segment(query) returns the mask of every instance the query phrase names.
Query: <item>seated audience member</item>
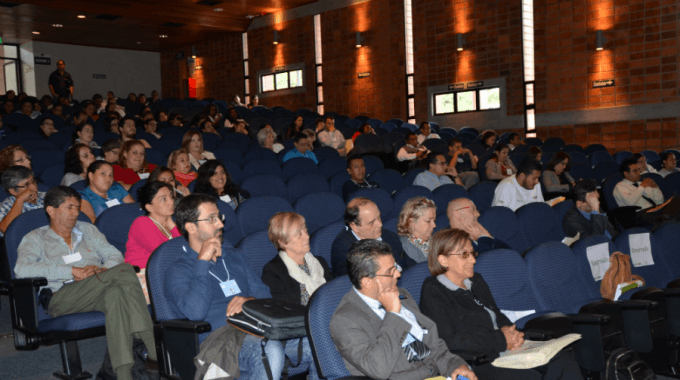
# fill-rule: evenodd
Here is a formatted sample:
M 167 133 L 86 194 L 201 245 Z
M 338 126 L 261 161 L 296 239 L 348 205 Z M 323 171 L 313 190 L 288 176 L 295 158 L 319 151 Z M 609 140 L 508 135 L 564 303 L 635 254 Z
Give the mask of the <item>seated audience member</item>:
M 122 144 L 119 155 L 118 164 L 113 164 L 114 174 L 114 180 L 121 184 L 127 190 L 135 183 L 141 179 L 148 178 L 150 172 L 157 166 L 147 162 L 145 156 L 145 149 L 142 143 L 136 140 L 130 140 Z
M 417 135 L 413 132 L 408 132 L 405 137 L 406 145 L 400 148 L 397 154 L 397 160 L 400 162 L 408 161 L 413 164 L 417 161 L 421 161 L 426 157 L 429 152 L 426 148 L 421 145 L 417 143 Z
M 314 132 L 317 133 L 318 133 L 324 130 L 325 128 L 325 124 L 324 119 L 320 118 L 317 118 L 315 121 L 315 127 Z
M 631 157 L 636 160 L 637 164 L 641 171 L 641 174 L 652 173 L 657 173 L 656 169 L 655 169 L 650 165 L 647 162 L 646 156 L 640 153 L 636 153 L 631 156 Z
M 335 129 L 335 123 L 334 118 L 330 116 L 325 116 L 325 129 L 318 133 L 317 137 L 319 142 L 321 146 L 326 146 L 331 147 L 337 150 L 342 157 L 346 154 L 345 147 L 345 139 L 343 135 L 339 130 Z
M 664 178 L 670 174 L 674 172 L 680 171 L 680 169 L 676 167 L 676 156 L 671 152 L 666 152 L 662 157 L 662 165 L 663 165 L 662 169 L 657 172 L 664 177 Z
M 310 151 L 313 150 L 314 146 L 314 144 L 317 140 L 317 136 L 315 132 L 311 129 L 304 129 L 301 133 L 305 135 L 306 135 L 309 140 L 311 145 L 309 149 Z
M 92 103 L 87 103 L 85 107 L 83 109 L 88 117 L 95 121 L 97 121 L 99 117 L 100 116 L 96 113 L 95 112 L 95 105 Z
M 122 143 L 120 140 L 109 139 L 102 146 L 102 150 L 103 158 L 98 158 L 110 163 L 113 164 L 117 163 L 120 155 L 120 151 Z
M 13 220 L 21 214 L 27 211 L 42 208 L 44 203 L 45 192 L 38 192 L 37 182 L 31 170 L 23 166 L 11 166 L 5 170 L 2 176 L 2 185 L 5 191 L 9 195 L 0 205 L 0 237 L 4 236 L 5 232 Z
M 106 118 L 104 119 L 104 123 L 107 128 L 107 131 L 120 135 L 120 132 L 118 127 L 119 125 L 119 116 L 114 113 L 109 113 L 111 114 L 107 114 Z
M 138 190 L 138 196 L 140 207 L 145 214 L 136 218 L 129 229 L 128 240 L 126 244 L 125 262 L 144 270 L 150 256 L 156 248 L 168 240 L 181 236 L 173 219 L 174 209 L 174 191 L 169 184 L 158 181 L 148 182 Z
M 578 180 L 575 184 L 571 191 L 571 196 L 574 201 L 573 207 L 566 212 L 563 221 L 563 227 L 567 237 L 573 237 L 580 233 L 580 238 L 583 238 L 594 235 L 603 235 L 612 240 L 615 238 L 618 233 L 617 229 L 610 223 L 606 215 L 600 208 L 599 194 L 594 180 Z
M 494 150 L 494 156 L 489 159 L 486 163 L 485 168 L 487 179 L 497 181 L 510 177 L 518 172 L 509 156 L 509 148 L 504 143 L 499 143 Z
M 45 210 L 48 216 L 49 225 L 33 230 L 24 237 L 19 246 L 15 272 L 18 278 L 31 277 L 45 277 L 49 283 L 43 291 L 52 295 L 45 306 L 46 312 L 53 318 L 67 314 L 97 311 L 104 313 L 106 320 L 106 338 L 112 366 L 119 380 L 132 380 L 131 370 L 134 362 L 132 342 L 134 337 L 144 341 L 148 353 L 147 370 L 157 370 L 156 354 L 152 323 L 143 293 L 133 267 L 123 262 L 123 256 L 94 225 L 76 220 L 79 214 L 81 198 L 76 190 L 65 186 L 56 186 L 48 191 L 45 197 Z M 77 259 L 64 264 L 64 258 L 73 256 L 76 251 Z M 73 284 L 63 285 L 66 280 L 76 280 Z
M 211 133 L 220 136 L 218 132 L 215 130 L 213 121 L 208 120 L 203 120 L 199 125 L 199 129 L 200 129 L 202 133 Z
M 137 98 L 136 94 L 132 93 L 129 93 L 127 100 L 131 103 L 137 102 Z
M 34 119 L 40 116 L 40 112 L 34 110 L 34 106 L 31 100 L 26 99 L 21 102 L 21 106 L 17 113 L 22 113 L 28 116 L 32 119 Z
M 98 94 L 93 95 L 93 96 L 91 104 L 94 106 L 94 113 L 99 114 L 103 109 L 104 102 L 103 101 L 103 96 L 99 94 Z M 94 119 L 95 121 L 98 119 Z M 99 117 L 98 114 L 97 117 Z
M 246 301 L 257 298 L 272 298 L 269 289 L 256 275 L 251 268 L 244 254 L 228 245 L 223 245 L 223 215 L 220 214 L 214 197 L 201 194 L 193 194 L 180 200 L 175 211 L 176 225 L 186 241 L 182 253 L 169 267 L 165 280 L 170 308 L 176 313 L 193 321 L 205 321 L 210 323 L 212 330 L 219 333 L 226 324 L 226 317 L 230 317 L 242 311 L 242 306 Z M 273 340 L 264 342 L 259 338 L 236 329 L 227 343 L 219 342 L 229 347 L 238 347 L 232 354 L 229 368 L 219 368 L 228 374 L 240 373 L 239 379 L 248 379 L 259 380 L 268 378 L 262 358 L 263 347 L 267 356 L 273 379 L 280 379 L 286 356 L 296 363 L 298 338 L 284 342 Z M 234 282 L 238 290 L 232 292 L 224 290 L 220 285 L 227 280 Z M 310 360 L 311 352 L 303 353 L 303 363 L 314 365 Z M 203 343 L 210 333 L 199 334 L 199 344 Z M 202 351 L 211 348 L 203 346 Z
M 550 161 L 545 171 L 543 171 L 541 179 L 546 193 L 555 193 L 554 196 L 547 197 L 550 198 L 559 195 L 564 195 L 570 191 L 575 182 L 569 173 L 571 165 L 571 160 L 569 154 L 561 151 L 558 151 Z
M 202 134 L 196 130 L 190 130 L 183 135 L 182 146 L 189 154 L 189 158 L 193 169 L 196 170 L 208 160 L 214 160 L 215 158 L 214 154 L 204 149 Z
M 462 230 L 468 233 L 475 251 L 481 254 L 490 250 L 503 248 L 504 249 L 512 249 L 509 246 L 500 240 L 493 237 L 478 221 L 480 215 L 474 203 L 469 198 L 458 198 L 449 202 L 447 209 L 447 217 L 451 228 Z
M 93 126 L 86 122 L 78 125 L 72 135 L 73 144 L 81 143 L 93 149 L 99 149 L 97 142 L 93 140 L 94 136 L 94 131 Z
M 30 170 L 32 170 L 31 158 L 25 149 L 19 145 L 13 144 L 3 149 L 0 153 L 0 173 L 6 171 L 9 167 L 17 165 L 26 167 Z
M 527 152 L 528 157 L 530 157 L 535 160 L 541 162 L 542 155 L 542 151 L 539 147 L 535 146 L 530 146 Z
M 471 351 L 486 354 L 492 362 L 504 352 L 516 350 L 524 344 L 524 335 L 498 308 L 487 284 L 481 275 L 473 271 L 478 253 L 474 251 L 467 232 L 455 229 L 446 229 L 433 234 L 428 261 L 428 267 L 432 275 L 423 282 L 420 306 L 423 314 L 435 322 L 439 334 L 449 351 Z M 511 379 L 521 380 L 530 379 L 555 379 L 582 380 L 580 369 L 573 356 L 573 352 L 568 349 L 558 353 L 545 365 L 529 369 L 508 369 L 496 367 L 489 363 L 474 367 L 475 373 L 480 380 Z
M 310 250 L 309 239 L 304 217 L 294 212 L 279 212 L 270 219 L 268 227 L 269 240 L 274 244 L 279 254 L 266 264 L 263 269 L 262 280 L 269 288 L 273 298 L 287 301 L 296 304 L 307 306 L 311 296 L 321 286 L 334 278 L 325 260 L 320 256 L 313 256 Z M 306 337 L 303 344 L 309 345 Z
M 242 189 L 233 182 L 229 173 L 221 162 L 217 160 L 209 160 L 198 169 L 198 176 L 195 182 L 194 194 L 207 194 L 216 197 L 230 205 L 235 210 L 241 203 L 250 197 L 250 193 Z
M 170 113 L 168 116 L 168 120 L 167 120 L 170 126 L 178 128 L 182 128 L 183 126 L 183 116 L 176 113 Z
M 464 186 L 468 189 L 480 182 L 479 175 L 476 171 L 478 162 L 478 157 L 475 155 L 468 149 L 462 147 L 462 143 L 458 138 L 453 138 L 448 142 L 449 156 L 452 157 L 449 163 L 449 167 L 454 167 L 458 173 L 460 179 Z
M 282 144 L 276 142 L 276 134 L 273 129 L 267 128 L 261 128 L 257 135 L 257 140 L 260 147 L 272 150 L 276 154 L 285 148 Z
M 181 184 L 177 182 L 175 175 L 173 170 L 165 166 L 159 166 L 153 170 L 146 182 L 150 182 L 159 181 L 168 184 L 174 189 L 174 194 L 175 198 L 180 198 L 188 195 L 191 193 L 189 189 Z
M 172 169 L 176 178 L 176 180 L 184 186 L 187 186 L 199 176 L 192 168 L 189 158 L 189 154 L 183 147 L 178 150 L 174 151 L 169 155 L 168 162 L 168 167 Z
M 294 148 L 286 153 L 283 158 L 283 163 L 293 158 L 302 157 L 311 159 L 314 163 L 318 164 L 318 161 L 315 155 L 311 150 L 312 146 L 312 143 L 307 135 L 303 133 L 299 133 L 294 136 Z
M 163 136 L 161 134 L 157 132 L 157 124 L 156 120 L 152 117 L 146 119 L 143 123 L 144 129 L 145 132 L 150 134 L 154 136 L 155 138 L 159 139 Z
M 630 206 L 637 206 L 643 209 L 658 206 L 664 202 L 663 194 L 654 180 L 650 178 L 646 178 L 640 182 L 641 176 L 641 170 L 639 161 L 635 157 L 631 157 L 622 161 L 619 169 L 624 179 L 615 186 L 613 193 L 615 199 L 619 207 Z
M 46 117 L 40 121 L 39 127 L 39 131 L 40 135 L 44 138 L 46 138 L 59 131 L 55 128 L 54 123 L 54 121 L 48 117 Z
M 110 207 L 124 203 L 135 203 L 134 199 L 121 185 L 114 181 L 113 167 L 108 163 L 104 161 L 96 161 L 88 166 L 87 175 L 88 186 L 81 192 L 82 198 L 81 211 L 89 217 L 94 224 L 96 219 L 102 212 Z
M 191 120 L 190 123 L 189 127 L 192 129 L 198 128 L 201 122 L 205 120 L 207 120 L 207 116 L 203 114 L 199 113 L 194 115 Z
M 236 120 L 240 119 L 240 117 L 237 111 L 233 107 L 229 107 L 225 118 L 224 119 L 224 127 L 227 128 L 233 128 L 236 123 Z
M 427 167 L 427 170 L 422 172 L 417 175 L 413 183 L 416 186 L 423 186 L 432 191 L 442 185 L 451 184 L 457 184 L 463 186 L 463 184 L 459 177 L 455 167 L 447 166 L 445 155 L 436 152 L 432 152 L 423 160 L 423 164 Z
M 148 105 L 149 103 L 145 94 L 141 93 L 140 93 L 137 100 L 140 103 L 144 105 Z
M 514 132 L 510 134 L 508 138 L 509 140 L 508 146 L 511 151 L 515 149 L 517 146 L 526 144 L 518 133 Z
M 347 139 L 345 143 L 345 150 L 347 155 L 351 155 L 351 151 L 354 147 L 354 143 L 357 137 L 362 134 L 376 134 L 373 128 L 370 124 L 366 123 L 363 123 L 365 124 L 361 125 L 358 131 L 354 133 L 351 139 Z
M 297 116 L 287 130 L 285 139 L 287 140 L 293 138 L 297 133 L 301 133 L 303 129 L 303 124 L 304 120 L 302 116 Z
M 77 182 L 87 179 L 87 175 L 86 174 L 89 167 L 92 163 L 96 161 L 95 157 L 91 149 L 85 144 L 81 143 L 77 143 L 68 149 L 65 155 L 65 167 L 64 171 L 65 175 L 62 179 L 60 184 L 64 186 L 69 186 Z
M 429 123 L 425 121 L 420 123 L 419 129 L 421 133 L 421 134 L 417 136 L 417 140 L 418 144 L 422 144 L 425 140 L 430 139 L 440 139 L 439 135 L 435 133 L 431 133 L 431 127 Z
M 248 104 L 248 108 L 251 109 L 254 107 L 259 105 L 259 97 L 256 95 L 254 95 L 251 99 L 251 103 Z
M 347 170 L 350 176 L 350 180 L 344 183 L 342 191 L 344 201 L 348 198 L 351 193 L 362 188 L 378 188 L 379 186 L 377 183 L 369 181 L 365 179 L 366 171 L 363 159 L 359 156 L 351 156 L 347 162 Z
M 4 114 L 7 115 L 15 112 L 15 106 L 14 102 L 10 101 L 7 101 L 3 104 Z
M 235 108 L 237 106 L 246 107 L 246 105 L 242 103 L 241 102 L 240 98 L 238 95 L 234 95 L 234 96 L 232 99 L 232 104 Z
M 126 117 L 119 121 L 119 133 L 121 137 L 121 141 L 124 143 L 128 141 L 132 141 L 136 139 L 136 134 L 137 132 L 135 119 Z M 144 148 L 151 148 L 150 144 L 146 140 L 142 139 L 138 139 L 137 141 L 142 144 Z
M 539 180 L 541 173 L 541 163 L 528 157 L 520 163 L 517 174 L 511 176 L 506 178 L 499 183 L 495 190 L 492 206 L 502 206 L 507 207 L 515 211 L 520 207 L 526 204 L 534 202 L 542 202 L 544 201 Z
M 490 130 L 487 130 L 481 134 L 480 141 L 480 145 L 482 145 L 487 151 L 492 148 L 493 148 L 496 142 L 497 136 L 495 132 Z
M 151 98 L 149 102 L 152 103 L 153 103 L 160 100 L 159 96 L 158 91 L 154 90 L 151 94 Z
M 384 242 L 373 240 L 363 240 L 352 245 L 347 257 L 348 274 L 353 287 L 342 299 L 331 319 L 330 326 L 331 337 L 343 360 L 346 368 L 352 376 L 367 376 L 371 378 L 405 380 L 432 378 L 441 375 L 456 379 L 459 374 L 470 380 L 479 379 L 463 359 L 449 352 L 445 342 L 440 338 L 435 323 L 420 312 L 419 308 L 407 291 L 397 287 L 397 281 L 400 276 L 400 268 L 395 262 L 389 245 Z
M 209 121 L 210 121 L 215 125 L 220 125 L 218 124 L 223 118 L 222 114 L 219 111 L 216 105 L 211 103 L 204 108 L 203 113 L 205 114 Z
M 347 267 L 346 265 L 347 253 L 352 245 L 357 241 L 365 239 L 376 239 L 386 242 L 391 248 L 395 261 L 405 268 L 415 263 L 404 252 L 400 241 L 397 235 L 386 229 L 382 228 L 382 223 L 379 210 L 375 203 L 368 198 L 358 197 L 353 199 L 348 203 L 344 213 L 345 228 L 338 234 L 333 242 L 331 250 L 331 264 L 333 272 L 336 277 L 347 274 Z
M 404 205 L 400 213 L 397 228 L 402 247 L 405 253 L 413 260 L 417 263 L 423 262 L 427 260 L 430 238 L 436 225 L 435 223 L 436 215 L 436 206 L 432 200 L 422 197 L 415 197 L 408 200 Z
M 3 128 L 3 122 L 1 116 L 0 119 L 0 139 L 2 139 L 7 135 L 8 131 L 8 130 Z
M 46 111 L 52 110 L 53 108 L 53 98 L 48 95 L 44 95 L 40 100 L 41 108 Z
M 158 110 L 158 111 L 155 118 L 158 122 L 159 123 L 168 121 L 168 114 L 163 110 Z
M 249 131 L 249 127 L 248 123 L 244 120 L 242 119 L 238 119 L 235 124 L 233 128 L 233 132 L 238 133 L 245 134 L 243 135 L 249 136 L 250 132 Z
M 80 110 L 75 112 L 71 119 L 70 124 L 71 125 L 76 126 L 84 122 L 87 122 L 87 114 L 82 110 Z

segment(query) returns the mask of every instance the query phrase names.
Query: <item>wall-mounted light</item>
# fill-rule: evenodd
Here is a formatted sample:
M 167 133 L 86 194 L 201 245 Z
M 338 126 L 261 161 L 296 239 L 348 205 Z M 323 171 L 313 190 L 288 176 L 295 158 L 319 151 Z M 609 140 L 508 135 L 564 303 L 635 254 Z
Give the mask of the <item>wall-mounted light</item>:
M 196 59 L 197 57 L 197 50 L 194 45 L 193 47 L 192 45 L 192 53 L 191 58 Z
M 460 33 L 459 33 L 456 35 L 457 39 L 457 50 L 459 51 L 463 51 L 465 47 L 466 43 L 466 40 L 464 34 Z
M 597 30 L 596 35 L 596 50 L 599 51 L 603 50 L 605 45 L 607 41 L 605 36 L 603 35 L 603 31 L 601 30 Z
M 196 65 L 195 68 L 197 70 L 201 70 L 202 69 L 202 65 Z
M 278 46 L 280 38 L 278 32 L 279 31 L 274 30 L 273 35 L 273 44 Z
M 356 32 L 356 36 L 355 34 L 356 40 L 356 48 L 358 48 L 362 47 L 364 40 L 360 32 Z

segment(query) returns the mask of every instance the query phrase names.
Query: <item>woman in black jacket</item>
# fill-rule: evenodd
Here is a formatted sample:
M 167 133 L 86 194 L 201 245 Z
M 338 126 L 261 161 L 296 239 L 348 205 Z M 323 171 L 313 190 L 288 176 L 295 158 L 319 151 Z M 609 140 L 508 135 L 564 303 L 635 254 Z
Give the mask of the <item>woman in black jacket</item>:
M 517 330 L 514 324 L 498 309 L 488 286 L 480 274 L 474 272 L 477 254 L 473 249 L 468 232 L 456 229 L 444 229 L 434 234 L 430 240 L 428 267 L 433 275 L 424 281 L 421 295 L 420 308 L 422 312 L 436 323 L 439 335 L 451 351 L 469 351 L 486 353 L 492 362 L 504 351 L 518 349 L 524 343 L 524 334 Z M 567 379 L 582 380 L 582 376 L 570 350 L 558 353 L 547 365 L 523 370 L 498 368 L 488 364 L 477 366 L 473 368 L 479 379 Z

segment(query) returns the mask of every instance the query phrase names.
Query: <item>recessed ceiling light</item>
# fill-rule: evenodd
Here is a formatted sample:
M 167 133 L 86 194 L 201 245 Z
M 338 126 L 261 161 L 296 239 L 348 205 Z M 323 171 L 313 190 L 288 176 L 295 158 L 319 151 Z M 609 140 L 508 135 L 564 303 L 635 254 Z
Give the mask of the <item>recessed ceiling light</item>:
M 137 42 L 138 45 L 142 43 L 141 42 Z
M 32 34 L 37 35 L 39 35 L 41 33 L 37 31 L 33 31 Z
M 213 10 L 216 12 L 222 12 L 223 10 L 223 8 L 214 8 Z
M 82 19 L 86 18 L 86 16 L 84 15 L 77 15 L 77 18 Z
M 158 36 L 161 38 L 167 38 L 168 36 L 163 34 Z
M 54 27 L 60 28 L 64 26 L 61 24 L 52 24 L 53 28 Z

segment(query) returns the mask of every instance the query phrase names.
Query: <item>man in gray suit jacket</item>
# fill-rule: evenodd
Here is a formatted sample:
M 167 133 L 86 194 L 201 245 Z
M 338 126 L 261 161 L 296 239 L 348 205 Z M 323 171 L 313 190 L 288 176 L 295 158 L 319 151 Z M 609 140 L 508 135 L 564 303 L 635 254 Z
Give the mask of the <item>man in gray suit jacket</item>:
M 367 376 L 378 379 L 408 380 L 429 378 L 440 375 L 449 376 L 453 379 L 460 375 L 472 380 L 478 379 L 463 359 L 449 352 L 445 342 L 439 338 L 435 323 L 421 313 L 417 305 L 407 291 L 396 286 L 401 271 L 393 258 L 389 244 L 375 240 L 362 240 L 353 244 L 347 256 L 348 277 L 354 286 L 342 299 L 331 320 L 330 327 L 331 336 L 349 372 L 356 376 Z

